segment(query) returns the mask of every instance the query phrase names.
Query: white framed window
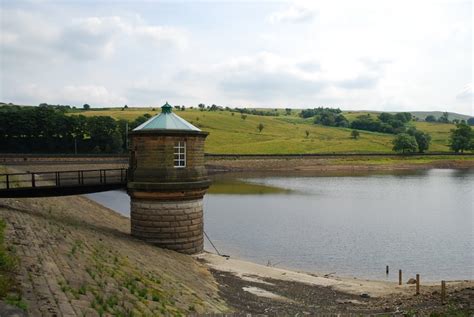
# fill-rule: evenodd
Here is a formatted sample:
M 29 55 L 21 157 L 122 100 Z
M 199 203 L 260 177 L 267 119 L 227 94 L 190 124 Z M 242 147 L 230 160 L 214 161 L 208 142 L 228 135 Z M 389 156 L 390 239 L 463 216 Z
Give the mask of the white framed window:
M 174 167 L 177 168 L 182 168 L 186 167 L 186 142 L 184 141 L 177 141 L 179 142 L 175 142 L 174 149 Z

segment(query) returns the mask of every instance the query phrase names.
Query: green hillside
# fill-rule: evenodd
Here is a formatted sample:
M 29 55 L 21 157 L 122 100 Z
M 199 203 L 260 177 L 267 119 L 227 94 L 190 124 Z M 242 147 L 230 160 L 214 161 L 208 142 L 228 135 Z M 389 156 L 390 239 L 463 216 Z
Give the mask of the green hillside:
M 427 116 L 432 115 L 437 119 L 443 115 L 443 112 L 439 111 L 413 111 L 412 114 L 414 116 L 420 120 L 424 120 Z M 448 112 L 448 116 L 449 120 L 468 120 L 471 116 L 463 114 L 454 113 L 452 112 Z
M 292 115 L 268 116 L 247 115 L 246 119 L 242 119 L 240 114 L 227 111 L 200 111 L 196 109 L 187 109 L 183 111 L 176 111 L 177 114 L 193 124 L 210 133 L 206 143 L 206 152 L 210 153 L 269 154 L 304 153 L 343 153 L 391 152 L 393 135 L 388 134 L 360 131 L 360 138 L 356 140 L 350 138 L 351 129 L 324 126 L 312 124 L 312 119 L 303 119 L 297 116 L 297 112 L 293 111 Z M 413 122 L 417 129 L 430 133 L 433 139 L 430 151 L 449 151 L 448 142 L 450 130 L 454 128 L 453 124 L 418 122 Z M 157 107 L 155 111 L 150 108 L 131 108 L 123 110 L 119 108 L 83 111 L 75 113 L 90 116 L 110 116 L 116 119 L 125 119 L 131 121 L 141 115 L 148 113 L 152 115 L 157 115 L 161 109 Z M 360 115 L 369 112 L 343 112 L 350 121 Z M 261 122 L 264 126 L 262 132 L 258 131 L 257 126 Z M 306 131 L 310 133 L 306 138 Z M 374 111 L 372 115 L 378 115 Z

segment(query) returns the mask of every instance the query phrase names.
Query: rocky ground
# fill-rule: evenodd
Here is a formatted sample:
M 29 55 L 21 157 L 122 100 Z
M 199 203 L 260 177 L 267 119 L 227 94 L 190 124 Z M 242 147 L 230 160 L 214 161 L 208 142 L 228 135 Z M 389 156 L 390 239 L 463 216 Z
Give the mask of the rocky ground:
M 349 314 L 358 315 L 374 315 L 425 316 L 474 316 L 474 281 L 453 281 L 447 283 L 447 294 L 445 303 L 441 303 L 440 287 L 439 283 L 423 283 L 420 288 L 420 294 L 416 296 L 415 285 L 411 284 L 397 285 L 397 283 L 389 282 L 311 274 L 255 264 L 249 262 L 228 258 L 219 257 L 212 254 L 201 254 L 196 257 L 210 267 L 212 273 L 219 284 L 219 293 L 233 309 L 241 314 L 288 315 Z
M 439 291 L 433 290 L 426 292 L 418 296 L 414 295 L 401 295 L 377 297 L 373 298 L 365 295 L 355 295 L 335 290 L 333 287 L 309 285 L 304 283 L 285 281 L 274 279 L 263 279 L 259 281 L 244 280 L 231 273 L 211 270 L 219 285 L 220 294 L 233 309 L 242 315 L 249 314 L 267 315 L 271 316 L 278 315 L 328 315 L 333 316 L 353 315 L 357 316 L 365 315 L 426 316 L 474 316 L 474 287 L 470 286 L 457 287 L 451 290 L 446 304 L 441 304 Z

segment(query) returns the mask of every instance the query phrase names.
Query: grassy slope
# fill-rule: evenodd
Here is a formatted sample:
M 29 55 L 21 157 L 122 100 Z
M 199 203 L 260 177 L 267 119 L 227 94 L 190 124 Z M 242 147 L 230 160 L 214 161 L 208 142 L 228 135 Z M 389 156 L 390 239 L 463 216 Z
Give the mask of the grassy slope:
M 391 152 L 393 135 L 361 131 L 360 139 L 354 140 L 350 138 L 350 129 L 328 127 L 312 124 L 311 119 L 305 120 L 297 117 L 295 113 L 290 116 L 268 117 L 249 115 L 244 121 L 237 112 L 233 115 L 227 111 L 212 112 L 193 110 L 187 110 L 183 112 L 178 110 L 177 114 L 210 134 L 206 143 L 206 152 L 213 153 L 237 153 L 241 154 L 254 153 L 282 154 L 287 153 L 343 153 Z M 419 122 L 412 123 L 419 129 L 430 133 L 433 139 L 430 151 L 448 151 L 448 141 L 450 129 L 455 127 L 451 124 L 446 124 Z M 123 111 L 119 109 L 113 109 L 78 112 L 87 116 L 101 115 L 110 116 L 116 119 L 126 119 L 131 121 L 137 117 L 146 113 L 155 114 L 159 113 L 160 107 L 153 113 L 150 108 L 134 108 Z M 369 112 L 345 112 L 346 117 L 351 120 L 360 115 Z M 263 123 L 265 127 L 260 134 L 256 128 L 259 123 Z M 304 133 L 307 129 L 310 133 L 308 138 Z
M 415 111 L 410 113 L 421 120 L 424 120 L 428 115 L 432 115 L 436 117 L 437 119 L 443 115 L 443 111 Z M 448 112 L 449 116 L 448 115 L 449 120 L 453 120 L 455 119 L 462 120 L 466 120 L 470 118 L 471 116 L 463 114 Z

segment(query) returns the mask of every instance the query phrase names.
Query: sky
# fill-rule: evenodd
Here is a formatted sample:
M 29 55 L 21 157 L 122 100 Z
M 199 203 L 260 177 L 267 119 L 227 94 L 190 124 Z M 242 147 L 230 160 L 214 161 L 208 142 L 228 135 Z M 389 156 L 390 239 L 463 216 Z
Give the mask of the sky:
M 81 106 L 87 102 L 93 107 L 130 106 L 160 106 L 167 101 L 174 105 L 196 106 L 201 103 L 235 107 L 303 108 L 336 107 L 346 110 L 408 111 L 423 110 L 449 111 L 473 115 L 473 5 L 471 0 L 410 0 L 345 0 L 274 2 L 262 1 L 72 1 L 18 1 L 0 0 L 0 101 L 32 105 L 43 103 Z

